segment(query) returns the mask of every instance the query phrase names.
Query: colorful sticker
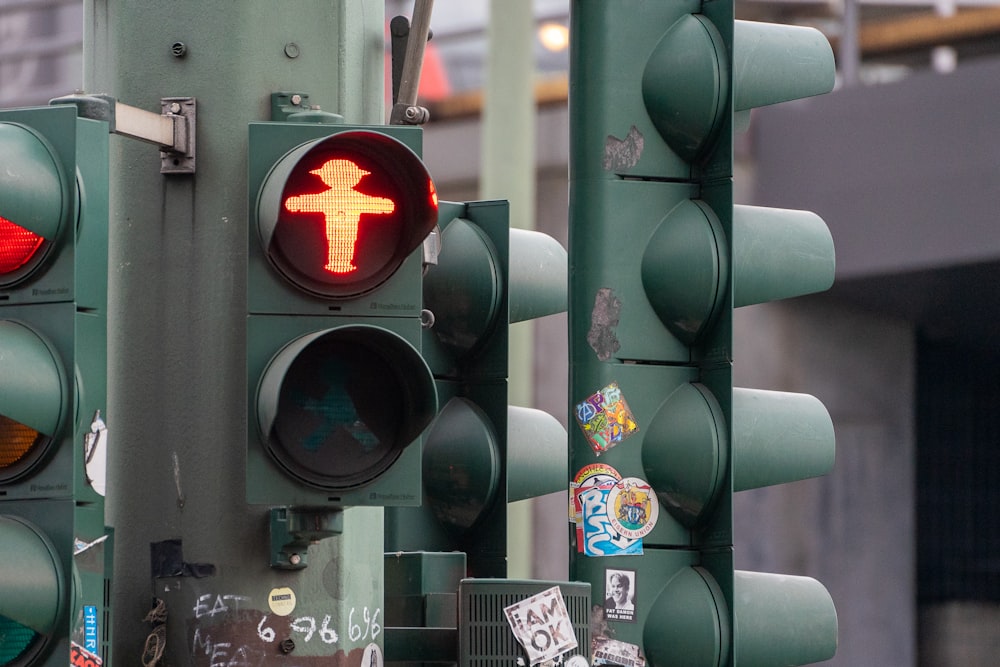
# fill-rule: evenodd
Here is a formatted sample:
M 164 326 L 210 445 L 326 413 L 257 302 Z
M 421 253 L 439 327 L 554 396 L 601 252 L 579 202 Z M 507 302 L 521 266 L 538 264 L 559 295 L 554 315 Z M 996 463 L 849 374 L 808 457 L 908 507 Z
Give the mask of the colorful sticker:
M 588 556 L 638 555 L 643 553 L 641 538 L 629 538 L 616 531 L 609 518 L 608 501 L 611 490 L 616 487 L 617 483 L 610 482 L 578 489 L 577 494 L 582 509 L 583 525 L 583 553 Z
M 614 483 L 621 479 L 621 474 L 614 468 L 609 465 L 601 463 L 594 463 L 583 467 L 576 474 L 570 484 L 569 496 L 570 504 L 570 521 L 576 524 L 576 536 L 577 552 L 584 553 L 583 513 L 578 492 L 581 488 L 599 485 L 603 483 Z
M 83 647 L 75 642 L 71 642 L 70 647 L 70 664 L 74 667 L 102 667 L 103 662 L 101 658 L 97 655 L 88 651 Z
M 508 622 L 517 640 L 524 647 L 532 666 L 555 658 L 578 646 L 569 615 L 565 606 L 560 588 L 555 586 L 504 608 Z
M 635 622 L 635 613 L 636 571 L 632 570 L 613 569 L 607 568 L 605 572 L 605 591 L 604 608 L 606 620 L 615 621 Z
M 617 384 L 613 382 L 575 406 L 576 419 L 585 436 L 598 456 L 638 431 L 637 423 Z
M 603 637 L 596 637 L 592 642 L 592 663 L 595 667 L 599 665 L 614 665 L 626 667 L 645 667 L 645 660 L 642 656 L 637 645 Z
M 641 538 L 651 532 L 657 522 L 659 505 L 652 489 L 648 483 L 638 478 L 630 477 L 619 480 L 610 491 L 607 500 L 608 518 L 614 530 L 624 537 L 635 539 Z

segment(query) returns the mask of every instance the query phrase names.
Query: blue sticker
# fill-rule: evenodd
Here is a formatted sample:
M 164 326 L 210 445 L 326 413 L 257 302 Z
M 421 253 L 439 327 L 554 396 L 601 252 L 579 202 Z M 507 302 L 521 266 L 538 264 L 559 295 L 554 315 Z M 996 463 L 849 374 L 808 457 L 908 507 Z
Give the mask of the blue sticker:
M 608 508 L 609 497 L 616 484 L 611 482 L 579 489 L 577 493 L 581 507 L 583 520 L 584 555 L 591 556 L 641 555 L 643 551 L 641 538 L 630 538 L 620 534 L 615 528 L 609 517 Z
M 97 607 L 93 605 L 86 605 L 83 607 L 84 627 L 84 649 L 98 656 L 98 618 Z

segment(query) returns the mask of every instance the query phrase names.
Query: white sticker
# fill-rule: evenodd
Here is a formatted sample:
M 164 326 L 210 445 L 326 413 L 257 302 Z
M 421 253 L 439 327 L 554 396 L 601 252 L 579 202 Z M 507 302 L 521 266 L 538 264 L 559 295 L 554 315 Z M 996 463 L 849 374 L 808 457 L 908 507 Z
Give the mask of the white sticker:
M 578 646 L 559 586 L 555 586 L 505 608 L 504 611 L 513 633 L 528 655 L 531 665 L 535 665 L 554 658 Z
M 284 587 L 282 588 L 276 588 L 271 590 L 268 596 L 268 601 L 269 607 L 273 613 L 279 616 L 286 616 L 292 613 L 296 604 L 295 594 L 291 588 Z
M 370 643 L 365 647 L 362 658 L 361 667 L 383 667 L 383 657 L 381 649 L 376 643 Z
M 106 463 L 108 447 L 108 429 L 101 416 L 101 411 L 96 410 L 89 431 L 84 434 L 83 450 L 84 456 L 86 479 L 87 483 L 102 497 L 106 495 Z

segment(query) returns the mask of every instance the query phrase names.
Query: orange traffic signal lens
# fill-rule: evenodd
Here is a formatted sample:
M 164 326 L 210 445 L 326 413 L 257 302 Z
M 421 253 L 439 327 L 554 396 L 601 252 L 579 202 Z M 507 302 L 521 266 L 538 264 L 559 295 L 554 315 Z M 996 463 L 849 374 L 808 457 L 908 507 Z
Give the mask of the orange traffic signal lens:
M 298 288 L 326 298 L 351 298 L 375 289 L 392 275 L 412 251 L 417 249 L 437 223 L 437 200 L 434 185 L 421 160 L 407 146 L 387 135 L 370 131 L 347 131 L 300 146 L 281 159 L 267 178 L 258 201 L 258 229 L 268 258 L 273 266 Z
M 21 468 L 23 463 L 44 437 L 37 431 L 11 419 L 0 415 L 0 481 L 4 478 L 8 472 L 15 468 Z
M 0 275 L 10 274 L 27 264 L 35 255 L 44 242 L 42 237 L 0 216 Z

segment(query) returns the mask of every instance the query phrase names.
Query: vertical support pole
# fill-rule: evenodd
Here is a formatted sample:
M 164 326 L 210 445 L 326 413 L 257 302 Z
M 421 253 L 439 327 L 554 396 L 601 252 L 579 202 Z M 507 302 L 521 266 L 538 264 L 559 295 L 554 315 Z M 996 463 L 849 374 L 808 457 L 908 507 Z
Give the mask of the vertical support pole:
M 531 0 L 491 0 L 490 7 L 488 61 L 482 127 L 482 153 L 480 195 L 484 198 L 509 198 L 511 227 L 534 229 L 535 193 L 535 109 L 533 93 L 534 63 L 534 24 Z M 510 326 L 509 401 L 512 405 L 531 406 L 533 402 L 532 354 L 534 326 L 529 321 Z M 531 507 L 526 502 L 510 505 L 508 527 L 508 575 L 513 578 L 526 578 L 530 575 Z
M 294 12 L 267 0 L 232 3 L 85 0 L 84 86 L 145 110 L 157 110 L 163 96 L 191 96 L 199 101 L 199 167 L 196 175 L 161 175 L 157 150 L 117 135 L 111 138 L 109 325 L 109 411 L 116 415 L 108 478 L 107 517 L 115 529 L 115 658 L 123 664 L 273 663 L 295 659 L 310 665 L 344 652 L 358 666 L 367 644 L 382 642 L 382 508 L 346 510 L 343 533 L 310 547 L 309 567 L 295 572 L 270 570 L 268 507 L 247 505 L 245 488 L 246 366 L 247 143 L 249 122 L 270 120 L 270 95 L 279 90 L 303 91 L 325 111 L 341 114 L 350 124 L 383 122 L 383 5 L 365 0 L 301 3 Z M 154 627 L 145 619 L 154 597 L 166 604 L 166 634 L 157 643 L 159 658 L 142 654 Z

